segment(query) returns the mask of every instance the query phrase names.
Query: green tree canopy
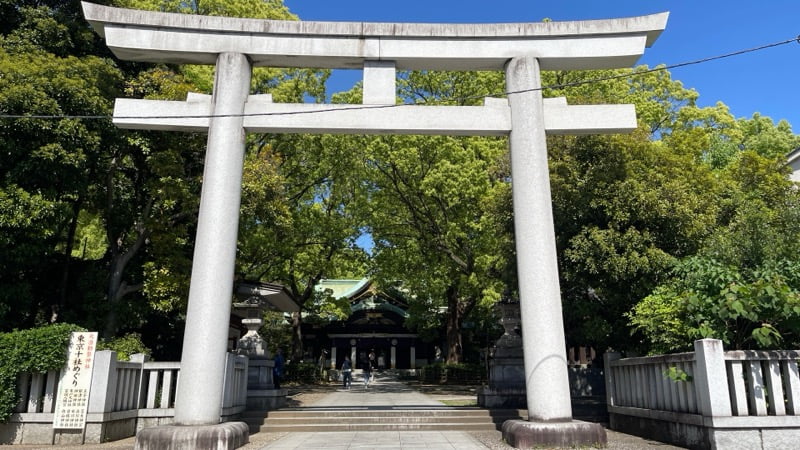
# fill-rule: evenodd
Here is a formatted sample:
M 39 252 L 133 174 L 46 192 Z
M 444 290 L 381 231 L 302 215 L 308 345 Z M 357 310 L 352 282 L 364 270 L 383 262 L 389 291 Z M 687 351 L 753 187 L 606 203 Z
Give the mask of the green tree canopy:
M 723 187 L 718 200 L 722 205 L 714 230 L 697 253 L 681 259 L 667 279 L 637 305 L 629 315 L 632 325 L 643 332 L 651 344 L 651 352 L 666 352 L 687 349 L 694 339 L 709 337 L 720 339 L 733 349 L 774 348 L 784 345 L 794 346 L 800 343 L 800 242 L 800 194 L 796 186 L 787 179 L 782 156 L 769 158 L 771 152 L 757 146 L 752 150 L 744 150 L 735 155 L 726 167 L 716 172 L 719 182 Z M 742 120 L 745 138 L 753 132 L 752 121 Z M 764 142 L 753 137 L 749 142 Z
M 89 200 L 94 190 L 93 181 L 98 175 L 103 164 L 104 142 L 113 139 L 114 130 L 108 121 L 95 121 L 64 117 L 56 118 L 21 117 L 0 119 L 0 200 L 6 207 L 0 209 L 0 310 L 0 326 L 22 325 L 30 326 L 57 316 L 66 299 L 66 280 L 79 212 Z M 3 26 L 17 25 L 0 38 L 0 111 L 9 115 L 34 116 L 79 116 L 111 113 L 111 99 L 117 94 L 122 75 L 109 61 L 95 56 L 74 56 L 68 54 L 73 40 L 70 24 L 56 21 L 62 11 L 49 14 L 46 7 L 34 8 L 20 6 Z M 62 48 L 54 49 L 51 38 L 59 41 Z

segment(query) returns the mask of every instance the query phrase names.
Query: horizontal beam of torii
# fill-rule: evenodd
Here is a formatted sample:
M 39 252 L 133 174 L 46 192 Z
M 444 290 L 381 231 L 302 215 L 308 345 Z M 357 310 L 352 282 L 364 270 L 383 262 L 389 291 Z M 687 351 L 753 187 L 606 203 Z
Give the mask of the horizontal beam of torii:
M 273 103 L 269 94 L 249 95 L 244 108 L 243 126 L 248 132 L 263 133 L 393 134 L 472 136 L 476 135 L 491 136 L 508 135 L 511 131 L 511 110 L 507 99 L 486 98 L 483 106 L 439 106 L 393 105 L 389 106 L 334 104 L 299 104 Z M 179 131 L 207 132 L 211 120 L 212 108 L 212 96 L 190 93 L 186 102 L 127 99 L 117 99 L 114 112 L 114 124 L 122 128 Z M 636 113 L 633 105 L 567 105 L 565 97 L 543 99 L 545 128 L 548 134 L 593 134 L 630 132 L 636 128 Z M 388 129 L 387 124 L 394 124 Z
M 503 427 L 504 439 L 513 445 L 567 446 L 590 445 L 606 439 L 601 426 L 572 421 L 545 135 L 627 132 L 637 127 L 633 105 L 567 105 L 564 99 L 542 99 L 540 71 L 630 67 L 664 30 L 668 13 L 608 20 L 503 24 L 422 24 L 278 21 L 201 16 L 128 10 L 83 3 L 86 18 L 120 59 L 150 62 L 216 64 L 213 96 L 190 94 L 186 102 L 117 99 L 114 122 L 121 127 L 209 132 L 189 296 L 179 385 L 176 397 L 175 424 L 198 426 L 159 431 L 141 430 L 136 445 L 160 447 L 176 436 L 218 436 L 219 409 L 236 250 L 245 132 L 272 132 L 389 134 L 509 135 L 515 237 L 527 401 L 529 421 L 507 421 Z M 363 69 L 363 105 L 274 104 L 268 95 L 248 95 L 253 66 Z M 486 99 L 483 107 L 396 105 L 396 70 L 505 70 L 507 99 Z

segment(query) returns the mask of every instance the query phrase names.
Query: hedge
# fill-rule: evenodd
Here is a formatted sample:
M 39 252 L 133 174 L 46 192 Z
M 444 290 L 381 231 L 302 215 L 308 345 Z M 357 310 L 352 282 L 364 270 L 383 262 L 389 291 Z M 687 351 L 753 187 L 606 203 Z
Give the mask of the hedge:
M 300 362 L 298 363 L 285 364 L 285 375 L 282 382 L 290 382 L 302 384 L 313 384 L 317 382 L 319 378 L 319 369 L 317 365 L 313 363 Z
M 460 363 L 456 364 L 448 363 L 434 363 L 421 368 L 419 374 L 419 381 L 423 383 L 432 384 L 479 384 L 485 380 L 485 371 L 482 365 L 476 364 L 468 364 Z
M 43 373 L 53 370 L 59 370 L 65 367 L 70 336 L 72 331 L 86 331 L 82 328 L 72 324 L 55 324 L 26 330 L 17 330 L 7 333 L 0 333 L 0 422 L 6 422 L 20 400 L 16 384 L 20 373 Z

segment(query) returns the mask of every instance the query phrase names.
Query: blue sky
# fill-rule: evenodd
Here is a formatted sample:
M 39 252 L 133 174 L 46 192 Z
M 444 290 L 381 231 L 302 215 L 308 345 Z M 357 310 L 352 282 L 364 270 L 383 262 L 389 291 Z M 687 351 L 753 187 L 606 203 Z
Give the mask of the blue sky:
M 406 0 L 399 2 L 375 0 L 285 0 L 285 4 L 303 20 L 344 21 L 477 23 L 504 22 L 536 22 L 548 17 L 555 21 L 594 19 L 634 16 L 669 11 L 670 17 L 665 31 L 652 48 L 647 49 L 639 63 L 651 66 L 685 62 L 794 38 L 800 35 L 800 0 L 670 0 L 552 0 L 545 2 L 534 0 Z M 756 111 L 775 120 L 786 119 L 793 125 L 793 132 L 800 134 L 800 43 L 793 43 L 737 57 L 671 70 L 673 78 L 698 91 L 700 106 L 713 105 L 719 100 L 728 105 L 735 117 L 751 117 Z M 333 76 L 330 85 L 333 91 L 348 89 L 356 77 L 352 74 L 340 73 Z

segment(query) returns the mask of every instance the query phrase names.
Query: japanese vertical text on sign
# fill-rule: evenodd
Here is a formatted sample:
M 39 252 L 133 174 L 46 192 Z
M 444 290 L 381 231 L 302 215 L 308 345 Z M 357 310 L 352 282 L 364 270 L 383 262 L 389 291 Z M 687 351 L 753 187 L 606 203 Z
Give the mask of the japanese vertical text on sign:
M 60 380 L 53 423 L 53 427 L 59 429 L 80 429 L 84 428 L 88 406 L 89 396 L 96 343 L 98 332 L 73 332 L 70 339 L 67 362 Z

